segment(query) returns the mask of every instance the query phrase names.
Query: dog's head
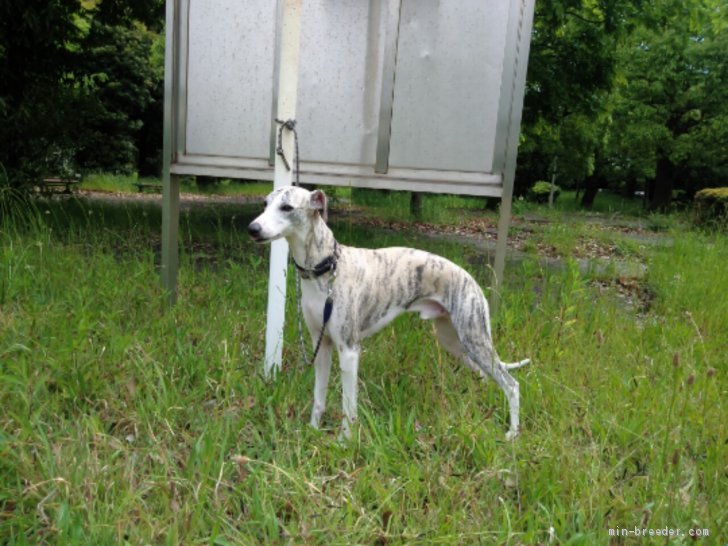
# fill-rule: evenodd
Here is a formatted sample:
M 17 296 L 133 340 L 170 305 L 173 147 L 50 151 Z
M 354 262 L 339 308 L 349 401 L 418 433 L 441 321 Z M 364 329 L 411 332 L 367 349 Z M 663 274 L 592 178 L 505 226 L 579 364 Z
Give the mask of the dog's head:
M 262 243 L 291 236 L 297 233 L 302 234 L 308 231 L 309 227 L 319 215 L 325 222 L 327 218 L 327 198 L 321 190 L 309 191 L 299 187 L 287 186 L 277 189 L 268 195 L 265 200 L 265 211 L 249 224 L 248 230 L 252 238 L 257 242 Z

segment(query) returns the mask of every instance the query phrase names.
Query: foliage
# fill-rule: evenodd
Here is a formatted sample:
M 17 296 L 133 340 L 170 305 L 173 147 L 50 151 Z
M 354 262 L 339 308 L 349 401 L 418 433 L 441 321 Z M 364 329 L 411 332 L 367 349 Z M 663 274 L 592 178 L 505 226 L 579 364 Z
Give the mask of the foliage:
M 695 194 L 694 209 L 694 220 L 697 224 L 704 225 L 720 225 L 724 227 L 728 226 L 728 187 L 720 188 L 707 188 L 699 191 Z
M 163 4 L 158 0 L 151 2 L 54 0 L 50 2 L 35 0 L 8 0 L 0 3 L 0 115 L 0 162 L 7 168 L 9 182 L 15 187 L 29 184 L 43 174 L 56 174 L 64 169 L 75 170 L 81 167 L 103 167 L 127 171 L 134 166 L 141 119 L 150 104 L 150 94 L 161 96 L 161 71 L 148 62 L 157 58 L 151 51 L 151 34 L 135 20 L 161 21 Z
M 648 195 L 653 208 L 663 208 L 668 204 L 676 184 L 690 193 L 718 179 L 720 170 L 728 166 L 728 110 L 724 107 L 728 102 L 728 36 L 719 30 L 725 18 L 717 7 L 698 1 L 685 6 L 683 2 L 667 2 L 644 14 L 644 23 L 637 27 L 619 47 L 620 72 L 611 100 L 613 122 L 608 153 L 612 169 L 611 177 L 619 179 L 632 178 L 649 180 Z
M 11 185 L 7 176 L 6 170 L 0 164 L 0 225 L 8 223 L 12 220 L 20 225 L 27 226 L 35 225 L 37 217 L 37 210 L 30 194 L 26 191 L 21 191 Z
M 154 36 L 140 27 L 111 26 L 91 20 L 89 31 L 81 44 L 85 52 L 79 68 L 79 92 L 83 106 L 77 113 L 77 132 L 75 160 L 87 170 L 119 171 L 130 173 L 136 171 L 138 153 L 137 138 L 142 127 L 141 119 L 154 98 L 152 93 L 162 91 L 158 83 L 162 78 L 161 70 L 149 63 Z
M 65 122 L 70 117 L 66 108 L 59 108 L 59 104 L 72 106 L 74 94 L 64 83 L 66 74 L 74 67 L 75 55 L 65 44 L 78 42 L 81 32 L 73 20 L 79 4 L 76 0 L 32 1 L 17 0 L 0 3 L 0 93 L 0 161 L 7 170 L 10 183 L 15 185 L 23 178 L 30 178 L 42 170 L 42 165 L 52 153 L 53 143 L 63 141 L 68 135 Z
M 519 173 L 517 190 L 524 192 L 535 181 L 545 176 L 556 159 L 558 166 L 558 175 L 564 187 L 573 187 L 581 180 L 592 174 L 595 166 L 595 149 L 599 146 L 603 133 L 603 104 L 607 93 L 611 87 L 616 64 L 616 40 L 625 29 L 628 16 L 636 9 L 634 3 L 620 0 L 555 0 L 548 2 L 536 2 L 536 7 L 523 116 L 522 141 L 519 151 Z
M 94 19 L 103 24 L 111 26 L 135 21 L 156 32 L 160 32 L 164 26 L 163 14 L 164 10 L 164 0 L 85 0 L 85 3 L 92 12 Z
M 582 205 L 590 207 L 598 189 L 608 186 L 630 195 L 645 184 L 651 209 L 664 208 L 669 204 L 673 189 L 685 190 L 689 196 L 704 186 L 719 183 L 728 171 L 724 149 L 728 149 L 728 85 L 728 17 L 723 3 L 718 0 L 704 0 L 653 2 L 600 2 L 581 0 L 537 1 L 523 120 L 523 135 L 519 155 L 519 187 L 521 192 L 536 180 L 556 171 L 563 188 L 587 186 Z
M 529 189 L 529 195 L 532 200 L 538 203 L 546 203 L 549 201 L 549 197 L 551 193 L 551 183 L 547 181 L 538 181 Z M 554 186 L 553 201 L 555 202 L 560 194 L 562 189 L 556 185 Z

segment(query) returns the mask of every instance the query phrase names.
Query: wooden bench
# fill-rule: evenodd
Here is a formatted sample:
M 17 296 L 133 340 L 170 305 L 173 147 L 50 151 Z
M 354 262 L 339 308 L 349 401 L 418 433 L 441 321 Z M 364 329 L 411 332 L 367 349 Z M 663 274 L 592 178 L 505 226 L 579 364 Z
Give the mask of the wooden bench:
M 57 193 L 72 194 L 75 186 L 80 183 L 80 175 L 73 175 L 75 176 L 55 177 L 50 177 L 44 178 L 36 185 L 36 191 L 41 194 L 46 196 L 50 196 Z
M 161 192 L 162 190 L 162 185 L 157 183 L 141 182 L 134 182 L 133 185 L 137 188 L 139 192 L 143 192 L 146 190 Z

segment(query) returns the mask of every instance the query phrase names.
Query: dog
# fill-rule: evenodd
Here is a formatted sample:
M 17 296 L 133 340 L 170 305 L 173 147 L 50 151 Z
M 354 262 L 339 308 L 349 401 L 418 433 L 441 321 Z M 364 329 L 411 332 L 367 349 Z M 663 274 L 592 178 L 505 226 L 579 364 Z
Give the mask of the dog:
M 529 358 L 513 364 L 501 362 L 492 343 L 488 303 L 480 287 L 470 274 L 447 259 L 424 251 L 408 248 L 364 249 L 339 245 L 327 223 L 327 197 L 321 190 L 309 191 L 297 186 L 287 186 L 275 190 L 266 197 L 264 211 L 247 228 L 254 242 L 264 243 L 283 238 L 287 239 L 294 262 L 300 273 L 303 316 L 314 343 L 321 343 L 315 359 L 315 383 L 311 425 L 317 429 L 324 411 L 334 345 L 338 352 L 342 378 L 343 404 L 342 435 L 347 438 L 351 436 L 351 425 L 357 420 L 357 377 L 362 340 L 374 334 L 403 312 L 419 312 L 422 319 L 433 320 L 439 341 L 446 350 L 484 378 L 490 376 L 503 391 L 509 404 L 510 427 L 506 434 L 507 441 L 519 434 L 519 384 L 508 371 L 529 364 Z

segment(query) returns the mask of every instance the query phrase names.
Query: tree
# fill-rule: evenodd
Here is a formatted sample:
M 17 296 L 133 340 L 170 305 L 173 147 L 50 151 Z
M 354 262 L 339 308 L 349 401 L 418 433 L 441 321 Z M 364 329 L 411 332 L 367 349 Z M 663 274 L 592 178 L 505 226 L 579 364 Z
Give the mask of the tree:
M 695 191 L 707 182 L 696 177 L 713 176 L 727 165 L 728 157 L 728 54 L 728 36 L 725 31 L 725 17 L 717 3 L 695 1 L 686 6 L 683 2 L 664 2 L 645 13 L 643 21 L 626 39 L 619 49 L 620 71 L 612 97 L 613 119 L 609 149 L 613 170 L 626 178 L 646 178 L 649 204 L 652 210 L 664 210 L 669 206 L 674 187 Z
M 66 45 L 79 42 L 80 30 L 73 20 L 79 8 L 77 0 L 21 0 L 0 2 L 0 162 L 4 166 L 13 185 L 18 185 L 38 171 L 49 156 L 53 155 L 52 142 L 64 141 L 68 136 L 66 125 L 70 113 L 57 105 L 72 103 L 73 90 L 65 86 L 65 79 L 75 66 L 76 53 Z
M 21 187 L 47 170 L 58 170 L 77 160 L 97 156 L 90 143 L 108 143 L 121 134 L 138 138 L 139 122 L 150 102 L 148 89 L 158 84 L 145 68 L 149 63 L 149 54 L 143 64 L 139 59 L 149 48 L 147 32 L 139 20 L 159 29 L 163 19 L 163 3 L 159 0 L 4 0 L 0 5 L 0 161 L 12 186 Z M 120 145 L 126 154 L 119 158 L 123 165 L 129 165 L 128 141 Z M 116 57 L 109 47 L 124 49 Z M 123 66 L 126 60 L 131 66 L 128 70 Z M 119 130 L 125 122 L 129 130 Z
M 594 170 L 596 150 L 600 145 L 603 133 L 600 129 L 607 93 L 611 89 L 616 63 L 617 38 L 625 31 L 630 14 L 638 7 L 639 2 L 629 2 L 625 0 L 553 0 L 548 2 L 537 2 L 528 72 L 517 180 L 517 190 L 523 191 L 537 180 L 545 178 L 551 165 L 558 162 L 560 183 L 569 187 L 590 176 Z
M 142 118 L 153 99 L 153 93 L 163 75 L 149 62 L 154 36 L 140 25 L 125 26 L 119 25 L 111 26 L 91 19 L 89 31 L 81 42 L 84 53 L 77 70 L 77 90 L 84 107 L 78 111 L 76 118 L 75 160 L 86 169 L 129 172 L 135 171 L 138 163 L 138 138 L 143 125 Z

